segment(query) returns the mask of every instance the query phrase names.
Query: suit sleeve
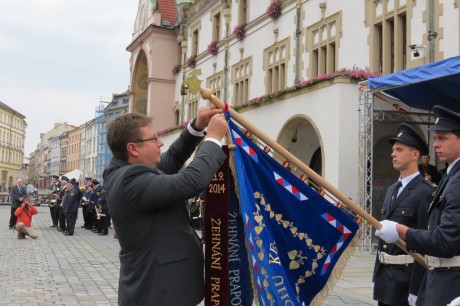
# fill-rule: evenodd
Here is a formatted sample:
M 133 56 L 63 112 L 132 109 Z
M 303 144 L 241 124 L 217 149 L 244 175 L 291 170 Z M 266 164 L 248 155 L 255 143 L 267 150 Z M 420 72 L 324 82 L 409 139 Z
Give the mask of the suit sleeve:
M 182 131 L 180 135 L 171 145 L 168 150 L 161 155 L 161 160 L 158 166 L 160 170 L 167 174 L 173 174 L 179 171 L 194 152 L 197 146 L 201 141 L 204 137 L 193 136 L 186 128 Z
M 204 142 L 199 152 L 192 162 L 182 171 L 171 175 L 163 174 L 148 173 L 142 177 L 142 181 L 145 185 L 138 205 L 143 206 L 144 209 L 155 210 L 164 208 L 175 203 L 181 202 L 195 195 L 199 192 L 206 188 L 215 173 L 223 163 L 226 157 L 221 147 L 212 142 Z
M 19 199 L 21 196 L 19 193 L 19 192 L 16 186 L 15 187 L 11 187 L 13 188 L 12 193 L 12 200 L 15 201 L 19 201 Z

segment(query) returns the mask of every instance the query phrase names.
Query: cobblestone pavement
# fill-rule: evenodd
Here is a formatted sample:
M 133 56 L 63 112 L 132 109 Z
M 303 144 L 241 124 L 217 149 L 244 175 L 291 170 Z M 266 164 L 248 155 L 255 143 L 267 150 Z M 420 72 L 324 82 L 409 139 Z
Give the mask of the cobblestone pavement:
M 0 213 L 0 305 L 116 305 L 119 270 L 119 243 L 110 233 L 106 236 L 100 236 L 80 227 L 83 223 L 80 211 L 74 236 L 64 236 L 54 228 L 50 228 L 51 221 L 48 207 L 44 206 L 37 207 L 40 213 L 33 217 L 33 226 L 37 231 L 39 238 L 35 240 L 29 238 L 22 240 L 17 240 L 17 232 L 8 229 L 8 223 L 10 212 L 10 205 L 1 205 Z M 324 305 L 334 306 L 345 305 L 376 305 L 371 296 L 371 283 L 373 263 L 375 256 L 366 252 L 357 251 L 348 263 L 342 275 Z

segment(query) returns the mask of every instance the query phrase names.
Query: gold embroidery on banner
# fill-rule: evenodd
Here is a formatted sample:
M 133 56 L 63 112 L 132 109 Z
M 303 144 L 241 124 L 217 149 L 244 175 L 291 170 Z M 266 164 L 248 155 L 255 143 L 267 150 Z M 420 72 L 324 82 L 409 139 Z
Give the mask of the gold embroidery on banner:
M 266 226 L 263 222 L 263 215 L 260 214 L 261 207 L 259 205 L 263 206 L 264 211 L 268 213 L 269 217 L 275 221 L 279 225 L 286 229 L 289 229 L 292 235 L 300 240 L 305 242 L 307 247 L 316 253 L 316 258 L 312 258 L 311 269 L 302 274 L 298 275 L 298 279 L 296 283 L 296 291 L 298 296 L 300 290 L 299 285 L 305 283 L 306 278 L 315 275 L 318 267 L 318 261 L 326 255 L 326 250 L 323 246 L 314 244 L 314 241 L 304 232 L 300 232 L 293 222 L 284 219 L 282 214 L 274 212 L 269 203 L 266 203 L 263 195 L 258 192 L 254 192 L 254 196 L 258 201 L 260 203 L 256 203 L 257 210 L 254 214 L 254 219 L 258 224 L 254 229 L 257 235 L 256 242 L 260 249 L 259 255 L 259 259 L 264 258 L 264 256 L 260 256 L 260 254 L 265 252 L 261 247 L 263 241 L 258 237 L 265 227 Z M 290 250 L 287 254 L 291 261 L 289 267 L 291 271 L 299 269 L 303 265 L 308 258 L 302 254 L 302 250 Z M 269 257 L 269 264 L 281 264 L 277 252 L 275 245 L 271 243 Z

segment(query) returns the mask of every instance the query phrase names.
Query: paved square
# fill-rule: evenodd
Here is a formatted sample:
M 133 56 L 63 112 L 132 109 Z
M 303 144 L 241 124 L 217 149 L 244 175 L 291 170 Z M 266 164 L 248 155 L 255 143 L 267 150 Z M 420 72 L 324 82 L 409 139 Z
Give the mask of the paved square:
M 8 222 L 10 214 L 10 205 L 1 205 L 0 213 L 0 305 L 117 305 L 117 294 L 119 271 L 119 252 L 120 248 L 117 240 L 110 234 L 106 236 L 100 236 L 80 227 L 83 222 L 81 212 L 79 213 L 74 236 L 65 236 L 54 228 L 48 227 L 52 224 L 48 206 L 37 206 L 39 213 L 33 217 L 32 226 L 37 230 L 39 238 L 35 240 L 29 238 L 21 240 L 17 240 L 17 232 L 8 229 Z M 348 263 L 341 277 L 324 305 L 377 305 L 372 299 L 371 287 L 372 272 L 375 255 L 357 251 Z

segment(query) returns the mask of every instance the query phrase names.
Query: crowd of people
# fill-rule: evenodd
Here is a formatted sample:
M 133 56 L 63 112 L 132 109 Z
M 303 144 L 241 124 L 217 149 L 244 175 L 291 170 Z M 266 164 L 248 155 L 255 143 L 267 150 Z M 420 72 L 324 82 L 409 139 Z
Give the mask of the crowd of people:
M 99 235 L 108 235 L 110 224 L 110 216 L 106 199 L 106 194 L 104 188 L 97 179 L 89 177 L 84 178 L 86 186 L 80 187 L 74 178 L 69 180 L 66 176 L 62 176 L 59 181 L 59 176 L 53 176 L 52 181 L 50 197 L 52 198 L 50 202 L 50 215 L 53 224 L 50 226 L 55 228 L 66 236 L 73 236 L 75 233 L 75 225 L 79 208 L 81 208 L 84 223 L 81 227 L 91 231 Z

